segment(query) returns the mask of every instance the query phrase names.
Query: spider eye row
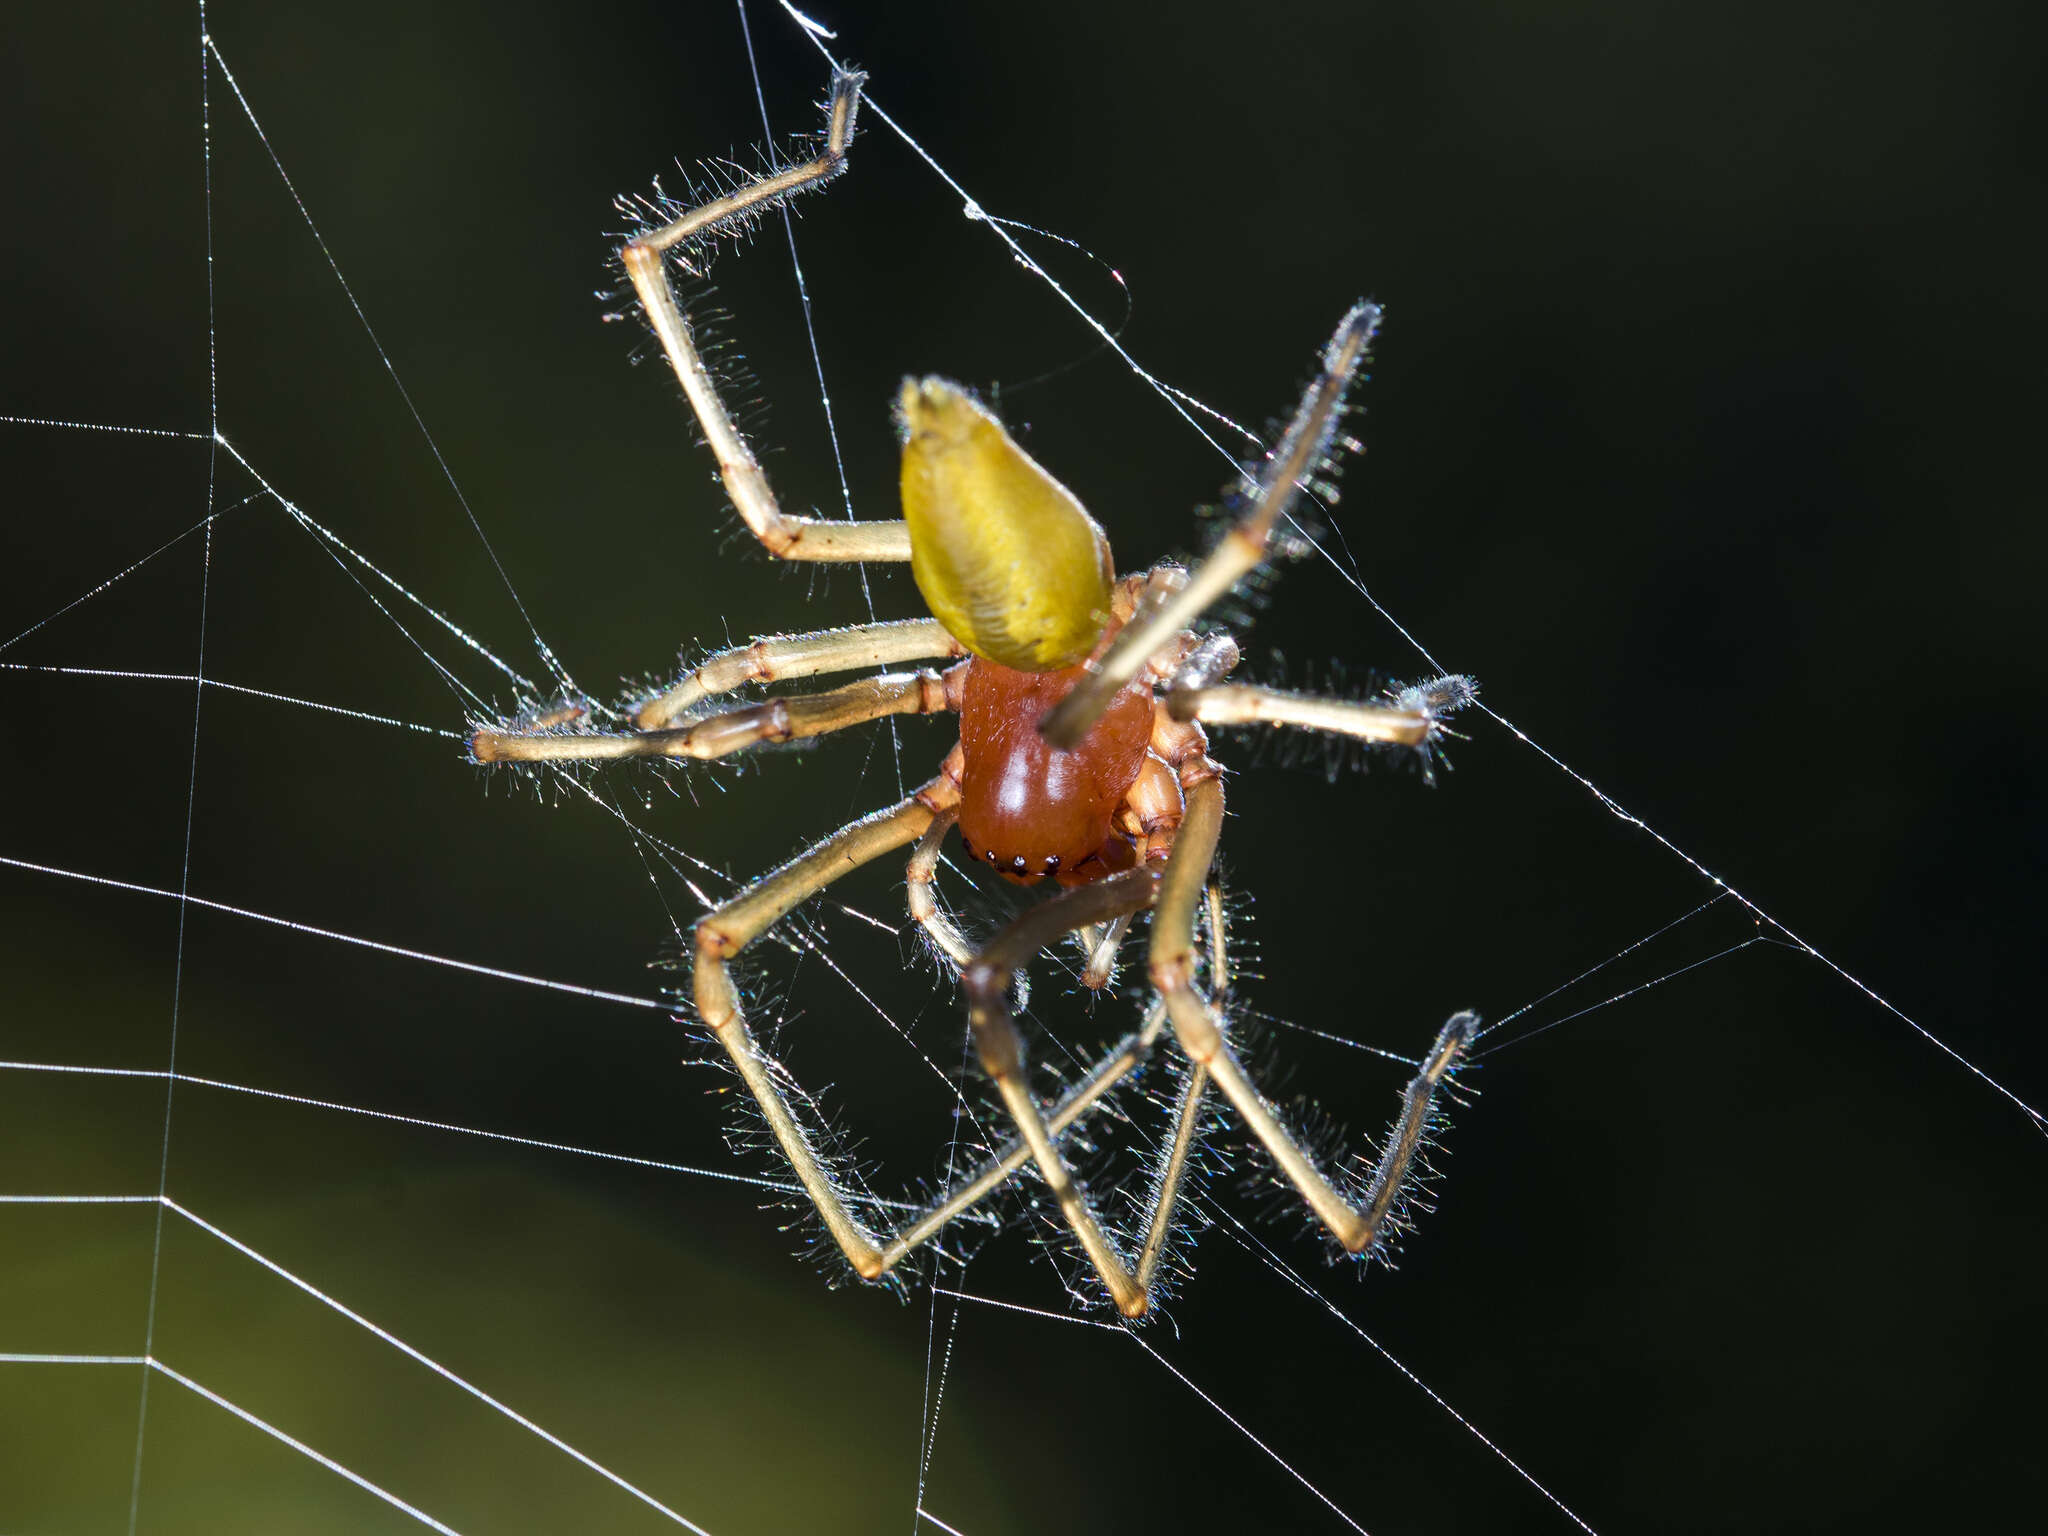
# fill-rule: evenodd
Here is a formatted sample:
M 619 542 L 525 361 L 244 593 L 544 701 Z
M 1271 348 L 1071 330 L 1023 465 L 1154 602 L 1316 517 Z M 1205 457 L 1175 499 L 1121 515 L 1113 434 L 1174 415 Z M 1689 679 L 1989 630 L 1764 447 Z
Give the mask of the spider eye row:
M 961 842 L 970 859 L 985 860 L 991 867 L 1018 877 L 1026 877 L 1033 873 L 1024 854 L 1014 854 L 1006 862 L 992 849 L 977 851 L 963 832 Z M 1061 855 L 1055 853 L 1046 855 L 1037 874 L 1048 877 L 1057 874 L 1062 865 Z

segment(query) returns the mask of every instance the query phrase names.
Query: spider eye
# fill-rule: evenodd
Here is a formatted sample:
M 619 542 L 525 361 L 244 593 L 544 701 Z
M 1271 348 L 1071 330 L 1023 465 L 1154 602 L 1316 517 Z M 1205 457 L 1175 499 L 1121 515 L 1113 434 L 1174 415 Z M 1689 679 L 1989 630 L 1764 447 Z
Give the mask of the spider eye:
M 1045 672 L 1076 664 L 1094 649 L 1109 619 L 1114 570 L 1106 537 L 1077 499 L 1014 442 L 997 419 L 959 385 L 931 377 L 904 381 L 896 411 L 903 439 L 900 494 L 911 540 L 913 577 L 930 610 L 963 645 L 980 657 L 1020 671 Z

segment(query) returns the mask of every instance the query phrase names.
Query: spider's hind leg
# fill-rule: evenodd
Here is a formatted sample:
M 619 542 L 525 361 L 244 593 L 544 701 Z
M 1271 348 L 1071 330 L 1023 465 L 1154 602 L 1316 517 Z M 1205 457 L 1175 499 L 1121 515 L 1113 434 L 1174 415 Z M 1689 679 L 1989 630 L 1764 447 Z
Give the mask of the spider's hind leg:
M 726 1050 L 795 1174 L 848 1261 L 863 1278 L 876 1279 L 887 1269 L 882 1243 L 853 1213 L 850 1200 L 791 1107 L 777 1076 L 777 1065 L 754 1039 L 729 970 L 732 959 L 793 909 L 844 874 L 921 836 L 937 817 L 957 804 L 957 786 L 941 775 L 898 804 L 850 824 L 700 919 L 693 930 L 693 997 L 698 1019 Z
M 1062 1215 L 1117 1306 L 1126 1317 L 1137 1318 L 1149 1311 L 1152 1276 L 1161 1255 L 1199 1112 L 1202 1084 L 1199 1071 L 1184 1094 L 1166 1174 L 1157 1184 L 1138 1260 L 1128 1260 L 1111 1240 L 1057 1146 L 1056 1128 L 1047 1121 L 1026 1081 L 1023 1041 L 1007 1001 L 1011 974 L 1041 950 L 1079 928 L 1112 920 L 1151 905 L 1159 886 L 1158 870 L 1148 864 L 1090 885 L 1077 886 L 1023 914 L 994 937 L 964 972 L 969 1018 L 983 1069 L 993 1082 Z
M 1196 914 L 1220 834 L 1224 797 L 1219 779 L 1207 778 L 1189 787 L 1186 814 L 1162 884 L 1153 923 L 1150 963 L 1153 983 L 1166 1003 L 1179 1043 L 1192 1061 L 1204 1068 L 1319 1220 L 1350 1253 L 1370 1253 L 1396 1217 L 1437 1109 L 1439 1096 L 1462 1061 L 1480 1023 L 1475 1013 L 1459 1012 L 1444 1025 L 1424 1063 L 1405 1091 L 1403 1109 L 1370 1181 L 1354 1199 L 1336 1186 L 1262 1097 L 1228 1040 L 1220 1014 L 1194 985 Z

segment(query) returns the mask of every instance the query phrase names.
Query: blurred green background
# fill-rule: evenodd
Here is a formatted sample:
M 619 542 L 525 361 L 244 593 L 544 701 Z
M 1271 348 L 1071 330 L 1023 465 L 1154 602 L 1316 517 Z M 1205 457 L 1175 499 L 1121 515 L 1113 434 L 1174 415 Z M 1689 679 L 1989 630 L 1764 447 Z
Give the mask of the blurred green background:
M 2027 1100 L 2048 1098 L 2040 1009 L 2042 22 L 2026 7 L 1903 5 L 846 6 L 821 12 L 891 113 L 989 209 L 1080 243 L 1026 243 L 1157 374 L 1253 427 L 1285 408 L 1331 324 L 1362 291 L 1389 315 L 1329 547 L 1446 666 L 1478 674 L 1488 702 Z M 373 347 L 217 70 L 211 160 L 217 355 L 210 360 L 196 13 L 188 6 L 21 6 L 7 25 L 0 414 L 204 432 L 215 359 L 221 429 L 270 482 L 521 671 L 539 671 L 524 611 L 590 689 L 670 667 L 678 647 L 865 616 L 861 582 L 777 569 L 736 538 L 677 400 L 632 325 L 602 325 L 611 194 L 762 136 L 732 6 L 352 4 L 213 5 L 208 24 L 384 348 Z M 1219 1177 L 1213 1196 L 1358 1326 L 1287 1286 L 1229 1225 L 1209 1232 L 1152 1347 L 1369 1530 L 1563 1530 L 1562 1516 L 1373 1351 L 1368 1332 L 1598 1530 L 1925 1529 L 2040 1508 L 2041 1134 L 1995 1092 L 1809 958 L 1758 943 L 1492 1057 L 1449 1135 L 1437 1201 L 1395 1272 L 1328 1269 L 1286 1205 Z M 828 1288 L 756 1189 L 181 1084 L 168 1140 L 170 1194 L 718 1533 L 911 1528 L 928 1380 L 945 1380 L 924 1505 L 966 1532 L 1338 1528 L 1327 1507 L 1137 1344 L 1098 1328 L 929 1296 Z M 0 1059 L 161 1070 L 176 1005 L 180 1070 L 220 1081 L 714 1170 L 775 1171 L 725 1149 L 723 1085 L 668 1016 L 516 986 L 203 911 L 111 889 L 0 867 Z M 1235 742 L 1228 851 L 1271 1086 L 1373 1136 L 1393 1110 L 1401 1069 L 1287 1025 L 1409 1052 L 1456 1006 L 1501 1018 L 1707 900 L 1712 889 L 1496 724 L 1476 718 L 1434 790 L 1403 771 L 1324 774 Z M 478 778 L 450 740 L 212 689 L 200 709 L 189 884 L 206 898 L 418 950 L 638 995 L 689 892 L 591 804 Z M 1006 254 L 872 113 L 847 181 L 803 206 L 799 237 L 855 506 L 890 515 L 890 391 L 911 370 L 972 381 L 1106 523 L 1125 567 L 1191 548 L 1227 466 Z M 164 1221 L 154 1353 L 170 1365 L 465 1531 L 661 1529 L 656 1514 L 178 1218 Z M 0 653 L 0 662 L 187 674 L 224 681 L 454 730 L 461 703 L 330 555 L 259 498 Z M 162 888 L 180 885 L 193 757 L 191 686 L 8 671 L 0 856 Z M 908 942 L 841 909 L 900 922 L 900 876 L 888 869 L 837 890 L 816 919 L 826 951 L 764 964 L 786 1051 L 900 1188 L 941 1170 L 961 1020 Z M 205 444 L 4 425 L 4 640 L 190 528 L 209 504 Z M 150 1388 L 140 1530 L 408 1530 L 405 1517 L 160 1376 Z M 0 1532 L 125 1530 L 140 1372 L 132 1367 L 0 1366 Z M 0 1206 L 0 1352 L 140 1352 L 154 1209 Z M 873 733 L 716 780 L 599 779 L 649 829 L 742 880 L 897 789 L 889 738 Z M 0 1070 L 0 1193 L 153 1194 L 164 1144 L 161 1081 Z M 840 505 L 789 253 L 775 223 L 713 274 L 747 419 L 787 503 Z M 1326 562 L 1291 567 L 1245 634 L 1257 675 L 1299 683 L 1429 669 Z M 1548 1024 L 1757 936 L 1725 900 L 1522 1019 Z M 810 129 L 824 71 L 779 9 L 751 13 L 776 133 Z M 944 1284 L 1062 1313 L 1060 1275 L 1020 1223 Z M 1129 1002 L 1088 1011 L 1039 969 L 1040 1025 L 1080 1052 L 1122 1027 Z M 476 656 L 372 582 L 432 655 L 489 689 Z M 488 553 L 385 371 L 389 359 L 489 540 Z M 902 728 L 905 775 L 945 750 L 941 723 Z M 877 612 L 915 611 L 906 579 L 876 574 Z M 221 458 L 216 506 L 255 489 Z M 1010 898 L 959 893 L 983 924 Z

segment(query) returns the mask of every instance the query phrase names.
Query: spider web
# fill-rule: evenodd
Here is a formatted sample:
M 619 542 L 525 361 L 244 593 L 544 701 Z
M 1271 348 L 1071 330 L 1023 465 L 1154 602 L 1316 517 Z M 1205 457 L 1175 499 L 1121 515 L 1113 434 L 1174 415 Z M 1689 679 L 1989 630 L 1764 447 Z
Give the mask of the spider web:
M 41 162 L 16 165 L 21 295 L 5 444 L 23 546 L 1 635 L 14 728 L 0 1239 L 0 1431 L 36 1471 L 0 1492 L 0 1529 L 908 1528 L 1503 1525 L 1724 1526 L 1767 1500 L 1786 1523 L 1911 1521 L 1967 1444 L 1983 1508 L 2037 1497 L 2038 1477 L 1996 1395 L 2039 1368 L 2022 1308 L 2036 1270 L 2037 1064 L 1995 1003 L 2023 966 L 1985 966 L 1962 934 L 1868 903 L 1915 779 L 1870 770 L 1869 719 L 1716 653 L 1733 632 L 1765 663 L 1789 651 L 1755 570 L 1730 560 L 1754 617 L 1683 607 L 1684 520 L 1580 582 L 1568 515 L 1604 489 L 1580 463 L 1422 477 L 1435 423 L 1531 331 L 1475 348 L 1441 310 L 1391 328 L 1351 493 L 1248 633 L 1253 647 L 1421 671 L 1389 609 L 1483 679 L 1491 706 L 1444 785 L 1272 766 L 1237 741 L 1229 861 L 1276 1097 L 1307 1089 L 1342 1122 L 1376 1135 L 1412 1052 L 1451 1008 L 1473 1002 L 1495 1027 L 1445 1148 L 1446 1181 L 1400 1269 L 1359 1282 L 1225 1181 L 1166 1324 L 1132 1335 L 1071 1310 L 1024 1224 L 898 1305 L 820 1283 L 759 1205 L 775 1169 L 722 1147 L 724 1079 L 674 1066 L 687 1047 L 645 962 L 657 936 L 808 838 L 894 794 L 898 770 L 881 735 L 674 786 L 622 777 L 547 796 L 480 788 L 449 738 L 472 701 L 657 668 L 680 642 L 912 610 L 900 575 L 819 585 L 733 549 L 671 393 L 618 363 L 628 338 L 569 303 L 598 262 L 603 196 L 673 147 L 720 147 L 765 111 L 778 135 L 806 127 L 826 45 L 877 72 L 855 173 L 800 229 L 802 301 L 769 236 L 715 273 L 771 415 L 757 427 L 788 500 L 877 511 L 893 447 L 874 409 L 905 366 L 1011 381 L 1004 407 L 1104 516 L 1126 564 L 1180 547 L 1224 469 L 1196 439 L 1280 405 L 1376 248 L 1343 249 L 1322 136 L 1303 122 L 1253 176 L 1222 141 L 1284 131 L 1239 104 L 1289 75 L 1257 50 L 1203 73 L 1150 31 L 1077 16 L 1006 61 L 1001 112 L 966 59 L 996 56 L 978 33 L 812 39 L 786 17 L 619 15 L 603 37 L 456 9 L 425 18 L 362 6 L 295 13 L 212 7 L 205 55 L 189 11 L 23 34 Z M 942 1171 L 961 1051 L 957 1002 L 914 965 L 888 875 L 834 889 L 762 975 L 798 1078 L 822 1086 L 901 1183 Z M 1174 75 L 1220 165 L 1160 171 L 1170 121 L 1123 140 L 1135 66 Z M 1440 169 L 1387 106 L 1344 143 L 1390 190 Z M 1116 351 L 1090 353 L 1124 301 L 1106 267 L 988 217 L 1010 207 L 1146 274 Z M 1872 579 L 1813 559 L 1791 570 L 1808 613 L 1853 611 Z M 1045 1000 L 1043 1024 L 1080 1053 L 1125 1015 Z M 1714 846 L 1733 874 L 1841 966 L 1675 850 Z M 1855 554 L 1818 516 L 1769 546 Z M 1570 422 L 1509 395 L 1492 424 Z M 1491 524 L 1443 510 L 1512 486 Z M 821 380 L 842 410 L 840 470 L 820 416 Z M 1592 785 L 1633 785 L 1654 834 Z M 1899 978 L 1904 1016 L 1852 977 Z M 944 741 L 904 730 L 912 764 Z

